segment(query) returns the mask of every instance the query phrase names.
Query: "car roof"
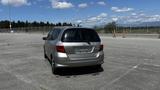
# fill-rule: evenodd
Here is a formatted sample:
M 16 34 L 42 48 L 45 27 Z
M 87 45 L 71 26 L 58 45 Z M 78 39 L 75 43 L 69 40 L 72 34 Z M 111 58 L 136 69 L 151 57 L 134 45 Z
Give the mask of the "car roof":
M 63 26 L 59 27 L 54 27 L 54 29 L 59 29 L 63 30 L 72 29 L 92 29 L 92 28 L 80 27 L 68 26 Z

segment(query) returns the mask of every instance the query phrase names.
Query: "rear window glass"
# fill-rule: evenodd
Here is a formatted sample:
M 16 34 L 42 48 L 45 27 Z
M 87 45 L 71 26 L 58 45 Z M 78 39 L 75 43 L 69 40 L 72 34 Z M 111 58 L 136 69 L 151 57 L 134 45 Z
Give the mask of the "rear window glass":
M 95 31 L 96 30 L 89 29 L 85 29 L 80 28 L 76 29 L 69 29 L 64 32 L 62 36 L 62 42 L 100 42 L 100 39 L 98 35 Z

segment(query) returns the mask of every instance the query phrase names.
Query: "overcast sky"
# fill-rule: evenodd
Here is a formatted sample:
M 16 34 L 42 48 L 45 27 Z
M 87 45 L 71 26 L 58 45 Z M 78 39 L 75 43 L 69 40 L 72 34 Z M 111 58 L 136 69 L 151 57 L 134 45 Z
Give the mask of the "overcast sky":
M 10 7 L 11 19 L 14 20 L 22 20 L 35 21 L 33 20 L 40 21 L 49 21 L 54 23 L 55 22 L 65 22 L 80 23 L 84 25 L 99 25 L 107 23 L 112 21 L 116 21 L 118 23 L 130 23 L 145 22 L 160 21 L 160 0 L 0 0 L 0 20 L 4 20 L 9 19 L 9 5 Z

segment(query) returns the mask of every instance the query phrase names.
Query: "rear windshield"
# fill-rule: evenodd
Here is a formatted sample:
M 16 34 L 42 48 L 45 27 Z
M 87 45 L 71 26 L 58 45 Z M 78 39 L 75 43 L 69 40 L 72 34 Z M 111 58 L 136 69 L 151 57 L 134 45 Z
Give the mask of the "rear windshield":
M 100 42 L 100 39 L 98 35 L 95 31 L 96 30 L 88 29 L 79 28 L 77 29 L 69 29 L 65 30 L 62 36 L 62 42 Z

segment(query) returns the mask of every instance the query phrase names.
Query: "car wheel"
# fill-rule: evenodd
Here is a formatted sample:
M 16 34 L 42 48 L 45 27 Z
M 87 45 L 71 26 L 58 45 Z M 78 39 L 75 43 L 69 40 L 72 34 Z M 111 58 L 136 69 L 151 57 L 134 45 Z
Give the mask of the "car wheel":
M 98 65 L 94 66 L 98 69 L 101 69 L 102 67 L 101 63 L 100 65 Z
M 57 69 L 55 65 L 55 63 L 52 59 L 51 61 L 52 71 L 53 74 L 57 74 Z
M 97 65 L 97 67 L 101 68 L 102 67 L 101 63 L 100 65 Z
M 45 52 L 45 47 L 44 49 L 44 58 L 47 59 L 47 56 Z
M 99 71 L 103 71 L 103 69 L 102 65 L 96 65 L 96 69 Z

